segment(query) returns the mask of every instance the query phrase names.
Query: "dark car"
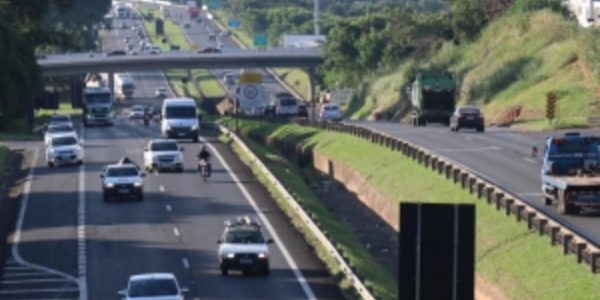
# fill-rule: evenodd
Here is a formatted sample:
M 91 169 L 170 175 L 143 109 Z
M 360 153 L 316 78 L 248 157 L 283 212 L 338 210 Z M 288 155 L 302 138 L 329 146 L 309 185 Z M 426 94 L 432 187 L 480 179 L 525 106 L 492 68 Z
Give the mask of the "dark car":
M 307 104 L 303 103 L 300 103 L 298 106 L 298 115 L 299 117 L 308 118 L 309 115 L 308 110 Z
M 222 53 L 222 51 L 220 49 L 212 47 L 208 47 L 196 51 L 196 53 Z
M 485 129 L 485 125 L 484 118 L 479 108 L 474 106 L 464 106 L 456 109 L 450 119 L 450 127 L 451 131 L 457 132 L 463 128 L 468 128 L 475 129 L 479 132 L 483 132 Z
M 276 114 L 276 105 L 274 104 L 270 104 L 265 107 L 263 114 L 266 117 L 274 117 Z
M 125 55 L 127 54 L 125 50 L 114 50 L 109 52 L 105 55 L 108 56 L 120 56 Z

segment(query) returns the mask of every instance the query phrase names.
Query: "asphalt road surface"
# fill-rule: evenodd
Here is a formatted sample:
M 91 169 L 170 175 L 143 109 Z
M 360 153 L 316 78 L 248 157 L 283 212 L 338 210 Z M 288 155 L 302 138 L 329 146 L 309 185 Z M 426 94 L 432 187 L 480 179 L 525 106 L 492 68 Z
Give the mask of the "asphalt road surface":
M 181 173 L 153 173 L 146 176 L 144 184 L 145 201 L 103 202 L 99 175 L 103 167 L 126 155 L 141 165 L 143 148 L 150 139 L 159 137 L 158 124 L 152 123 L 148 128 L 127 120 L 126 109 L 120 111 L 114 127 L 81 129 L 86 155 L 84 166 L 48 168 L 45 163 L 41 142 L 27 145 L 36 153 L 32 174 L 26 186 L 19 242 L 4 270 L 4 277 L 0 279 L 0 299 L 114 299 L 118 290 L 124 289 L 129 275 L 148 272 L 170 272 L 176 275 L 182 286 L 190 288 L 189 299 L 341 299 L 341 294 L 324 269 L 270 198 L 267 192 L 227 146 L 210 137 L 214 175 L 204 183 L 197 173 L 195 155 L 199 148 L 198 144 L 182 143 L 185 149 L 185 171 Z M 252 216 L 263 215 L 271 226 L 265 224 L 266 236 L 276 239 L 271 248 L 271 276 L 221 276 L 218 264 L 216 241 L 222 233 L 224 220 L 247 214 Z M 168 85 L 160 73 L 135 73 L 137 103 L 159 105 L 159 100 L 153 98 L 155 87 Z M 119 47 L 120 37 L 104 40 L 103 47 Z M 129 34 L 124 30 L 119 30 L 116 35 Z

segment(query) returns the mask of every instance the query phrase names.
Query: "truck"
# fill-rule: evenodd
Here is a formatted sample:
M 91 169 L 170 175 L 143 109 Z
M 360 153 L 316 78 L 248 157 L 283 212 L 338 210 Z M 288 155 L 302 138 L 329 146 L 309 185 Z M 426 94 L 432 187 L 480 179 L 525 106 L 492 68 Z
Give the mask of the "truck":
M 541 174 L 543 201 L 546 206 L 556 203 L 558 212 L 563 215 L 578 214 L 582 208 L 600 208 L 600 138 L 592 136 L 583 136 L 579 133 L 575 132 L 556 137 L 546 138 Z
M 410 98 L 412 106 L 411 122 L 415 127 L 427 125 L 429 123 L 436 122 L 448 125 L 451 117 L 455 109 L 455 102 L 456 84 L 451 74 L 443 72 L 423 72 L 418 74 L 410 86 Z
M 262 74 L 260 72 L 243 69 L 240 72 L 239 83 L 236 92 L 235 101 L 239 108 L 241 114 L 253 116 L 261 115 L 264 110 L 267 101 L 265 97 Z
M 86 87 L 83 91 L 83 99 L 82 103 L 83 107 L 83 114 L 82 114 L 84 126 L 87 127 L 94 125 L 100 125 L 111 126 L 113 125 L 114 111 L 114 102 L 113 95 L 109 88 L 105 86 L 97 86 L 95 87 Z
M 115 89 L 114 93 L 117 98 L 124 100 L 133 98 L 136 87 L 133 78 L 130 74 L 123 73 L 121 74 L 115 74 Z

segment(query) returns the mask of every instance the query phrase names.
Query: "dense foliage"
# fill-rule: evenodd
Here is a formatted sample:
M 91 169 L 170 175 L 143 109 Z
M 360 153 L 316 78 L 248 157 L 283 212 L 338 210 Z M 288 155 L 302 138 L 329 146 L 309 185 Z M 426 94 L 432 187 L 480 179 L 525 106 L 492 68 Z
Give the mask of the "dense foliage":
M 77 0 L 0 0 L 0 67 L 0 124 L 3 129 L 14 120 L 26 117 L 32 122 L 33 100 L 39 93 L 42 87 L 41 79 L 36 61 L 35 52 L 37 48 L 50 45 L 68 48 L 83 46 L 74 42 L 73 33 L 77 34 L 82 27 L 88 27 L 95 22 L 99 21 L 110 5 L 110 0 L 95 1 Z M 92 10 L 105 7 L 104 13 Z

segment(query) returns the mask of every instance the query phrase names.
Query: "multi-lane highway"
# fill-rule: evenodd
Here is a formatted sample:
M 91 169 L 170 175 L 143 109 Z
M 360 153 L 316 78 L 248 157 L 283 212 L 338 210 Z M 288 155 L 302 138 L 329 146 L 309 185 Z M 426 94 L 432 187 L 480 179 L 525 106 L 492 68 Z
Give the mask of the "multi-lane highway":
M 188 299 L 341 299 L 339 291 L 324 269 L 270 198 L 267 191 L 263 188 L 229 148 L 214 138 L 207 138 L 213 157 L 214 175 L 206 182 L 202 182 L 195 168 L 195 156 L 199 148 L 199 144 L 183 143 L 186 167 L 184 173 L 153 173 L 146 176 L 144 186 L 146 196 L 144 201 L 103 202 L 99 175 L 103 167 L 126 155 L 141 165 L 144 146 L 151 139 L 159 137 L 158 125 L 154 123 L 147 127 L 127 120 L 124 108 L 119 114 L 114 127 L 102 128 L 83 128 L 79 126 L 86 153 L 85 163 L 81 166 L 48 168 L 45 163 L 41 142 L 28 145 L 36 153 L 31 175 L 26 184 L 17 242 L 0 281 L 0 299 L 114 299 L 132 274 L 150 272 L 169 272 L 175 274 L 182 286 L 190 288 Z M 266 236 L 276 239 L 271 248 L 271 274 L 267 276 L 222 276 L 218 267 L 217 242 L 223 230 L 223 221 L 245 214 L 264 217 Z M 134 73 L 138 102 L 157 106 L 159 101 L 153 98 L 155 87 L 168 86 L 161 73 Z M 105 48 L 122 41 L 121 35 L 133 35 L 121 29 L 111 32 L 118 37 L 105 39 Z

